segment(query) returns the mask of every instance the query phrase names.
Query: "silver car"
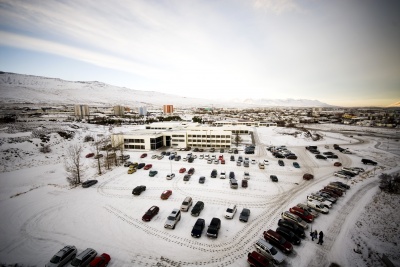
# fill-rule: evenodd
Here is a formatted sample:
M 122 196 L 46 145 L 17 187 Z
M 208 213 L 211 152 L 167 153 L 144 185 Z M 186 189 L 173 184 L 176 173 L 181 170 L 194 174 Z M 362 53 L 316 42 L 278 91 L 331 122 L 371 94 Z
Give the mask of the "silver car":
M 95 258 L 97 254 L 96 250 L 95 250 L 91 248 L 88 248 L 82 252 L 75 257 L 71 262 L 71 263 L 66 266 L 68 267 L 85 267 Z
M 76 256 L 77 252 L 77 250 L 75 246 L 73 246 L 67 245 L 56 253 L 51 259 L 45 266 L 46 267 L 58 267 L 63 266 L 69 262 Z
M 303 228 L 304 229 L 308 229 L 308 224 L 298 216 L 288 211 L 286 211 L 281 214 L 281 217 L 286 220 L 291 221 L 295 223 L 299 226 Z
M 168 228 L 175 229 L 175 227 L 178 222 L 181 218 L 181 213 L 179 209 L 173 209 L 173 210 L 169 216 L 168 216 L 166 221 L 164 225 L 165 228 Z
M 255 247 L 257 251 L 274 262 L 276 264 L 278 264 L 282 263 L 285 259 L 285 257 L 282 252 L 281 252 L 275 247 L 263 239 L 260 239 L 255 243 Z

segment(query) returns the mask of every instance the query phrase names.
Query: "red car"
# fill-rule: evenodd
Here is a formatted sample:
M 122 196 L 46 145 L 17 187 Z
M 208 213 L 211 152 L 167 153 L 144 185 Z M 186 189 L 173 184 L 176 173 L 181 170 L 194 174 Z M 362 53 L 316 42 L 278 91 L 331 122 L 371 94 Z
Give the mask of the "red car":
M 307 173 L 303 175 L 303 179 L 306 180 L 310 180 L 314 178 L 315 177 L 311 174 Z
M 331 191 L 335 194 L 339 196 L 342 196 L 343 194 L 343 192 L 341 190 L 337 189 L 334 188 L 328 185 L 329 186 L 325 186 L 324 189 Z
M 159 207 L 155 206 L 153 206 L 143 215 L 142 220 L 145 221 L 150 221 L 154 216 L 158 214 L 159 210 Z
M 86 158 L 89 158 L 94 156 L 96 154 L 92 153 L 90 153 L 86 155 Z
M 247 262 L 251 265 L 249 266 L 260 267 L 265 267 L 272 266 L 272 265 L 266 257 L 256 251 L 252 251 L 254 252 L 248 253 L 248 255 Z
M 172 192 L 171 190 L 165 190 L 161 195 L 161 199 L 165 200 L 169 198 L 171 196 Z
M 179 173 L 185 173 L 186 172 L 186 168 L 181 168 L 179 171 Z
M 88 266 L 91 267 L 103 267 L 107 266 L 111 259 L 111 258 L 108 254 L 104 253 L 99 256 L 98 256 L 92 260 Z
M 144 153 L 140 156 L 140 158 L 144 158 L 148 156 L 146 155 L 148 154 Z
M 263 232 L 264 238 L 267 241 L 271 244 L 279 249 L 286 254 L 288 254 L 292 252 L 293 251 L 293 247 L 292 244 L 279 234 L 271 229 L 268 230 Z
M 223 159 L 221 159 L 221 164 L 225 164 L 225 160 Z
M 336 162 L 335 161 L 334 166 L 338 167 L 342 166 L 341 162 Z
M 188 174 L 193 175 L 195 171 L 195 169 L 194 168 L 190 168 L 188 171 Z
M 309 223 L 313 222 L 314 220 L 314 216 L 307 211 L 296 206 L 295 206 L 291 208 L 290 207 L 289 211 L 294 214 L 298 216 L 305 221 Z
M 146 170 L 150 170 L 148 169 L 152 168 L 152 164 L 149 164 L 145 165 L 143 169 Z

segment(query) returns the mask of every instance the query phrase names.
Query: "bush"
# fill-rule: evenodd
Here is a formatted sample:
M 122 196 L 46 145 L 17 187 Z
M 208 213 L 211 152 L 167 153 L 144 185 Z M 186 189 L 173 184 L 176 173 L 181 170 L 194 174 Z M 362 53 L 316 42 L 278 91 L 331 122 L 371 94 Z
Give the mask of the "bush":
M 94 141 L 94 138 L 90 135 L 86 135 L 84 138 L 84 142 L 87 142 Z
M 51 151 L 50 145 L 47 145 L 41 144 L 41 148 L 38 150 L 42 153 L 50 153 Z

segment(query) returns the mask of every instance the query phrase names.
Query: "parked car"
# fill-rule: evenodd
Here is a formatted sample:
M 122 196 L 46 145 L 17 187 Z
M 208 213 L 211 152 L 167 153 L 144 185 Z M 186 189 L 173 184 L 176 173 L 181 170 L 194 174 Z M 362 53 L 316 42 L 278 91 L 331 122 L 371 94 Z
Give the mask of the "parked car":
M 241 182 L 241 186 L 244 188 L 247 188 L 248 186 L 248 181 L 243 179 Z
M 236 205 L 234 204 L 230 204 L 232 205 L 229 205 L 225 212 L 225 213 L 224 217 L 228 219 L 233 219 L 234 216 L 237 210 Z
M 88 180 L 84 182 L 83 181 L 82 186 L 83 188 L 87 188 L 97 183 L 99 181 L 97 180 Z
M 192 237 L 200 238 L 202 234 L 203 230 L 205 227 L 205 220 L 201 218 L 198 218 L 195 223 L 195 224 L 192 229 L 191 234 Z
M 150 170 L 148 169 L 152 168 L 152 164 L 148 164 L 144 166 L 143 169 L 146 170 Z
M 218 233 L 221 226 L 221 220 L 218 218 L 213 217 L 208 227 L 207 232 L 207 236 L 211 238 L 216 238 L 218 237 Z
M 271 229 L 267 229 L 269 230 L 263 232 L 264 239 L 279 249 L 284 253 L 286 254 L 290 254 L 293 250 L 293 248 L 292 244 L 279 234 Z
M 338 167 L 342 166 L 342 163 L 340 162 L 334 162 L 334 166 L 337 167 Z
M 260 253 L 268 258 L 276 264 L 278 264 L 282 263 L 285 259 L 285 258 L 284 254 L 279 251 L 278 250 L 276 247 L 269 243 L 265 240 L 261 239 L 259 239 L 255 244 L 256 251 Z
M 168 175 L 167 173 L 166 179 L 169 180 L 173 179 L 175 176 L 175 174 L 173 173 L 169 173 Z
M 205 182 L 205 176 L 201 176 L 200 178 L 199 176 L 199 183 L 204 184 Z
M 377 164 L 378 163 L 374 161 L 369 159 L 363 159 L 360 161 L 364 164 L 368 164 L 376 166 Z
M 45 266 L 46 267 L 56 267 L 63 266 L 73 259 L 76 255 L 77 254 L 77 250 L 75 246 L 69 245 L 67 245 L 56 253 Z
M 193 175 L 195 171 L 195 169 L 194 168 L 190 168 L 188 171 L 188 174 Z
M 246 208 L 243 208 L 241 212 L 239 217 L 239 221 L 245 222 L 249 222 L 248 221 L 250 214 L 250 209 Z
M 272 266 L 272 265 L 268 259 L 268 258 L 256 251 L 252 251 L 250 254 L 250 252 L 248 253 L 247 262 L 249 263 L 250 267 L 267 267 Z
M 343 172 L 339 171 L 336 172 L 334 172 L 333 175 L 338 177 L 343 178 L 349 179 L 352 177 L 348 175 Z
M 139 195 L 144 191 L 146 190 L 146 186 L 142 185 L 135 187 L 132 192 L 133 195 Z
M 164 225 L 164 228 L 168 228 L 175 229 L 176 226 L 179 221 L 180 221 L 181 217 L 181 213 L 179 209 L 173 209 L 173 210 L 169 216 L 168 216 L 166 221 Z
M 144 158 L 147 157 L 147 153 L 143 153 L 140 157 L 140 158 Z
M 235 174 L 232 170 L 229 174 L 229 178 L 231 179 L 235 178 Z
M 216 178 L 218 174 L 217 170 L 215 169 L 213 169 L 211 173 L 211 178 Z
M 191 177 L 191 175 L 189 174 L 185 174 L 183 178 L 183 181 L 189 181 Z
M 250 175 L 249 172 L 245 171 L 244 174 L 243 179 L 248 180 L 250 179 Z
M 279 167 L 280 166 L 284 166 L 285 165 L 283 160 L 278 160 Z
M 314 158 L 320 159 L 322 159 L 326 160 L 327 158 L 325 156 L 318 154 L 314 156 L 316 157 Z
M 290 229 L 283 227 L 277 227 L 276 232 L 277 233 L 286 239 L 286 240 L 295 245 L 300 245 L 302 239 L 295 234 Z
M 288 211 L 284 211 L 281 215 L 283 219 L 285 219 L 293 222 L 304 229 L 308 229 L 308 224 L 298 216 Z
M 303 179 L 306 180 L 310 180 L 314 178 L 315 177 L 311 174 L 307 173 L 303 175 Z
M 286 159 L 291 159 L 296 160 L 298 157 L 297 156 L 293 154 L 290 154 L 286 156 Z
M 338 156 L 334 154 L 332 155 L 326 155 L 326 158 L 338 159 Z
M 158 158 L 158 156 L 156 155 L 152 155 L 151 158 L 154 159 Z
M 98 154 L 93 158 L 98 159 L 103 157 L 103 154 Z
M 279 219 L 278 222 L 278 226 L 281 226 L 289 229 L 298 236 L 304 239 L 306 237 L 304 229 L 293 222 L 285 219 Z
M 331 182 L 337 184 L 345 188 L 346 189 L 350 189 L 350 186 L 349 185 L 344 183 L 340 181 L 333 181 L 335 182 Z
M 308 205 L 303 203 L 299 203 L 295 206 L 299 207 L 299 208 L 307 211 L 314 216 L 314 218 L 318 217 L 319 216 L 319 212 L 316 211 L 307 206 Z
M 296 168 L 300 168 L 300 166 L 298 162 L 293 162 L 293 166 Z
M 94 156 L 96 154 L 92 153 L 90 153 L 86 155 L 86 158 L 89 158 Z
M 91 263 L 87 266 L 92 267 L 103 267 L 107 266 L 111 259 L 111 256 L 110 258 L 109 254 L 104 253 L 99 256 L 95 257 Z
M 172 191 L 170 190 L 165 190 L 161 195 L 161 199 L 165 200 L 169 198 L 172 194 Z
M 143 163 L 139 163 L 137 167 L 137 169 L 141 169 L 145 167 L 144 166 L 147 164 Z
M 270 175 L 270 179 L 274 182 L 278 182 L 278 179 L 276 175 Z
M 157 215 L 159 211 L 159 207 L 157 206 L 153 206 L 151 207 L 150 207 L 142 217 L 142 220 L 145 221 L 150 221 L 153 217 Z
M 95 258 L 97 254 L 96 250 L 95 250 L 91 248 L 87 248 L 76 256 L 67 266 L 68 267 L 87 267 L 88 264 Z
M 330 209 L 332 208 L 332 202 L 331 202 L 320 196 L 318 196 L 314 194 L 311 194 L 307 196 L 307 200 L 309 201 L 310 200 L 316 200 L 320 202 L 321 204 Z
M 337 197 L 336 196 L 332 196 L 332 195 L 326 192 L 322 191 L 319 191 L 314 193 L 314 194 L 321 196 L 327 200 L 333 203 L 336 203 L 337 199 Z
M 193 202 L 191 197 L 186 197 L 182 203 L 180 209 L 182 211 L 188 211 L 191 206 L 192 206 Z
M 127 161 L 124 163 L 124 167 L 128 167 L 133 164 L 131 161 Z
M 153 177 L 159 172 L 155 170 L 150 170 L 149 172 L 149 176 L 152 177 Z
M 132 174 L 136 172 L 136 168 L 129 168 L 127 172 L 128 174 Z M 131 166 L 132 166 L 132 165 L 131 164 Z
M 195 205 L 193 207 L 191 211 L 191 215 L 196 217 L 200 215 L 201 212 L 204 208 L 204 202 L 200 201 L 197 201 Z
M 329 209 L 323 204 L 317 200 L 313 199 L 308 199 L 307 203 L 307 207 L 308 206 L 313 209 L 324 214 L 328 214 L 329 213 Z
M 295 206 L 289 209 L 290 212 L 298 216 L 302 219 L 308 223 L 312 223 L 314 220 L 314 216 L 307 211 L 296 206 Z

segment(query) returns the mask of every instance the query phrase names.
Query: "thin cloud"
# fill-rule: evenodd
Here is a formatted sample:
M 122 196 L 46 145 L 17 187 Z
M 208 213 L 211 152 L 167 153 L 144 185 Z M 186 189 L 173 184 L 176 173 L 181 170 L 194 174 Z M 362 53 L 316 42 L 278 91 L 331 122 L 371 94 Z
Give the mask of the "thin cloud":
M 269 11 L 270 11 L 276 14 L 280 14 L 293 11 L 302 12 L 305 10 L 293 0 L 254 0 L 253 2 L 253 6 L 258 9 Z

